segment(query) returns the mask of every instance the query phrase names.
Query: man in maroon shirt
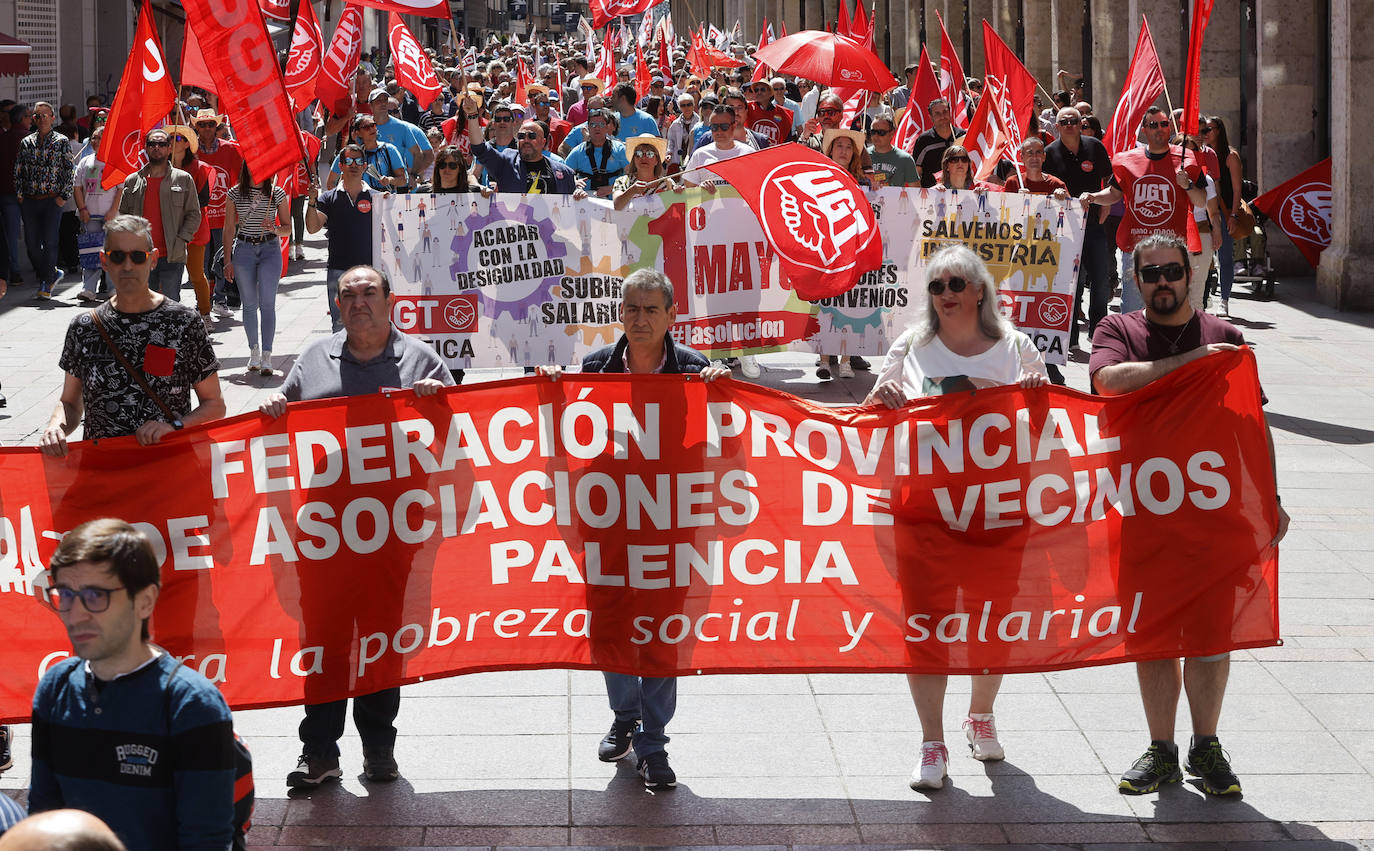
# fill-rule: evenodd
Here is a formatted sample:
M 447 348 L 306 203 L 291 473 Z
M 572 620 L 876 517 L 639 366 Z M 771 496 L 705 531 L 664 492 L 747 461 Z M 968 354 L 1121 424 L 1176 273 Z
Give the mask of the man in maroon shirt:
M 1222 319 L 1194 309 L 1189 302 L 1190 270 L 1188 247 L 1182 238 L 1168 232 L 1147 236 L 1135 245 L 1133 260 L 1136 280 L 1145 306 L 1143 310 L 1105 316 L 1095 330 L 1089 368 L 1096 391 L 1104 395 L 1119 395 L 1137 390 L 1191 362 L 1217 351 L 1232 351 L 1245 342 L 1239 330 Z M 1229 671 L 1229 653 L 1207 657 L 1157 659 L 1137 663 L 1137 675 L 1152 744 L 1119 781 L 1119 789 L 1125 794 L 1145 794 L 1182 779 L 1174 728 L 1180 692 L 1186 689 L 1194 733 L 1186 764 L 1190 773 L 1200 776 L 1204 791 L 1214 796 L 1240 793 L 1240 785 L 1216 736 Z M 1231 610 L 1220 582 L 1207 598 L 1208 610 L 1188 620 L 1198 632 L 1216 628 L 1216 619 L 1228 617 Z M 1290 518 L 1279 504 L 1276 543 L 1284 536 Z M 1123 573 L 1120 583 L 1127 589 L 1131 578 Z M 1269 441 L 1271 465 L 1273 461 L 1272 435 Z
M 1045 173 L 1046 148 L 1044 142 L 1037 136 L 1030 136 L 1021 145 L 1021 155 L 1025 182 L 1014 172 L 1005 181 L 1004 192 L 1018 192 L 1023 190 L 1031 194 L 1052 195 L 1058 199 L 1065 200 L 1069 197 L 1065 183 L 1057 177 Z

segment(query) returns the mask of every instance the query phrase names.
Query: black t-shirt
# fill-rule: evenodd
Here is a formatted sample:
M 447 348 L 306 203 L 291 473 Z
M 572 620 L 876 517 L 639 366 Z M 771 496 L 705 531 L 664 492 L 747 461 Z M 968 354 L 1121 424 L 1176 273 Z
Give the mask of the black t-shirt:
M 360 192 L 355 203 L 341 184 L 336 189 L 320 191 L 317 207 L 326 217 L 327 250 L 327 268 L 338 270 L 345 270 L 357 265 L 372 265 L 372 213 L 373 197 L 371 192 L 365 189 Z
M 542 156 L 533 162 L 523 162 L 526 167 L 525 186 L 525 194 L 551 194 L 553 190 L 553 176 L 548 159 Z
M 1046 147 L 1044 171 L 1062 180 L 1072 196 L 1076 197 L 1086 192 L 1096 192 L 1102 189 L 1112 173 L 1110 156 L 1104 144 L 1095 137 L 1081 136 L 1077 153 L 1069 150 L 1062 140 L 1057 140 Z
M 911 152 L 920 171 L 921 185 L 924 188 L 934 187 L 936 180 L 935 175 L 941 171 L 941 162 L 944 151 L 953 143 L 953 137 L 947 138 L 940 136 L 936 130 L 931 129 L 918 136 Z

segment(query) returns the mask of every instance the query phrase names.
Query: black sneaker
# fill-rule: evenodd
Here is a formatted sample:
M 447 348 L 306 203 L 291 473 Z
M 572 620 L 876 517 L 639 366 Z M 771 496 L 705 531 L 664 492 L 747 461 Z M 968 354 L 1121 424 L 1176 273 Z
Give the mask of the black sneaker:
M 1188 753 L 1186 769 L 1189 774 L 1200 778 L 1202 789 L 1208 794 L 1218 796 L 1241 793 L 1241 785 L 1230 766 L 1228 756 L 1215 736 L 1205 736 L 1196 740 Z
M 292 788 L 311 787 L 316 787 L 332 779 L 337 780 L 341 778 L 342 774 L 337 757 L 319 757 L 303 754 L 298 761 L 296 770 L 288 774 L 287 785 Z
M 861 356 L 854 355 L 850 357 L 850 365 L 853 370 L 871 371 L 871 363 L 866 359 Z
M 624 721 L 615 720 L 606 735 L 599 744 L 598 751 L 598 759 L 604 762 L 615 762 L 625 757 L 631 749 L 633 736 L 639 726 L 639 720 Z
M 1122 777 L 1119 783 L 1119 791 L 1125 794 L 1145 794 L 1157 791 L 1162 784 L 1178 782 L 1182 780 L 1176 748 L 1162 742 L 1152 742 L 1146 751 Z
M 0 725 L 0 773 L 12 767 L 13 762 L 12 757 L 12 741 L 13 735 L 9 725 Z
M 363 765 L 364 773 L 367 780 L 379 783 L 392 782 L 398 779 L 399 775 L 398 766 L 391 749 L 377 749 L 373 750 L 365 749 Z
M 671 788 L 676 786 L 676 776 L 669 764 L 667 752 L 663 751 L 658 751 L 640 759 L 638 765 L 637 771 L 644 780 L 645 788 Z

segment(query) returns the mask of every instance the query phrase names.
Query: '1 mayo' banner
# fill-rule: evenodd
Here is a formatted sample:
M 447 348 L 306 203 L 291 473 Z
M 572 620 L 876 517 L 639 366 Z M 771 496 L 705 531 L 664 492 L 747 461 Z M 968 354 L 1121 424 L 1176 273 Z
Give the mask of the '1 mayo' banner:
M 695 189 L 634 200 L 624 212 L 601 200 L 545 195 L 405 195 L 379 199 L 374 210 L 374 261 L 387 272 L 398 295 L 394 318 L 398 326 L 429 341 L 453 368 L 576 364 L 584 354 L 617 339 L 621 280 L 636 268 L 662 270 L 674 284 L 678 312 L 673 334 L 678 341 L 714 357 L 788 349 L 881 357 L 913 320 L 926 295 L 925 258 L 952 241 L 969 245 L 985 260 L 1001 290 L 1003 311 L 1035 341 L 1049 363 L 1064 363 L 1085 222 L 1080 204 L 1037 195 L 885 187 L 868 193 L 882 232 L 884 263 L 845 294 L 813 303 L 796 297 L 753 213 L 733 190 L 723 186 L 714 197 Z
M 0 619 L 9 626 L 0 648 L 0 719 L 23 719 L 42 671 L 71 651 L 57 616 L 31 595 L 62 532 L 88 519 L 115 514 L 140 525 L 155 542 L 165 580 L 153 621 L 154 639 L 217 683 L 235 708 L 317 702 L 472 670 L 590 668 L 660 676 L 697 672 L 876 671 L 958 672 L 1046 670 L 1146 658 L 1207 655 L 1277 640 L 1277 513 L 1253 356 L 1246 350 L 1211 355 L 1125 397 L 1099 398 L 1064 389 L 1005 387 L 917 400 L 904 409 L 825 407 L 749 383 L 678 376 L 597 375 L 484 383 L 420 399 L 410 392 L 299 403 L 277 420 L 253 413 L 169 435 L 159 447 L 139 447 L 133 438 L 77 443 L 63 460 L 26 448 L 0 448 Z

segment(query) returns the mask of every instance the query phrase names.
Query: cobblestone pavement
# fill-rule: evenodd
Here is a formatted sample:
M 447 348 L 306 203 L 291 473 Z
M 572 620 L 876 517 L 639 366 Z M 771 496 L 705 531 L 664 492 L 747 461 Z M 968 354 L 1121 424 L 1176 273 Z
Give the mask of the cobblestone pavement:
M 1220 734 L 1246 789 L 1244 799 L 1211 800 L 1187 782 L 1143 798 L 1118 795 L 1116 779 L 1148 742 L 1131 666 L 1008 676 L 997 709 L 1008 761 L 983 765 L 956 747 L 946 789 L 925 795 L 905 784 L 919 744 L 919 728 L 902 677 L 891 675 L 714 676 L 685 679 L 669 746 L 681 785 L 668 793 L 647 794 L 628 764 L 598 763 L 594 750 L 610 719 L 599 674 L 559 670 L 471 675 L 406 688 L 399 720 L 401 781 L 380 787 L 363 781 L 357 736 L 344 739 L 344 781 L 305 796 L 289 798 L 283 781 L 297 754 L 298 707 L 237 713 L 236 725 L 254 751 L 259 810 L 250 840 L 257 845 L 395 848 L 417 846 L 814 846 L 1121 848 L 1167 843 L 1219 848 L 1374 848 L 1374 535 L 1374 316 L 1337 313 L 1316 302 L 1311 279 L 1280 282 L 1277 301 L 1250 300 L 1238 288 L 1234 320 L 1257 350 L 1277 447 L 1280 487 L 1294 524 L 1282 548 L 1281 606 L 1283 647 L 1237 652 Z M 35 301 L 32 286 L 14 287 L 0 305 L 0 376 L 9 406 L 0 410 L 0 443 L 32 445 L 55 404 L 62 377 L 56 365 L 66 324 L 79 308 L 70 276 L 50 303 Z M 326 331 L 322 240 L 312 240 L 279 295 L 278 365 L 284 371 L 305 340 Z M 860 401 L 872 380 L 868 374 L 818 387 L 809 355 L 763 356 L 763 383 L 832 403 Z M 282 379 L 245 378 L 247 346 L 238 322 L 220 322 L 214 335 L 230 415 L 249 410 Z M 0 788 L 22 800 L 28 776 L 28 728 L 17 726 L 16 766 L 0 778 Z M 963 742 L 957 722 L 969 681 L 953 678 L 948 710 L 950 742 Z M 1067 368 L 1068 384 L 1086 390 L 1086 363 Z M 515 376 L 512 370 L 475 370 L 469 381 Z M 1180 730 L 1188 730 L 1186 704 L 1180 707 Z

